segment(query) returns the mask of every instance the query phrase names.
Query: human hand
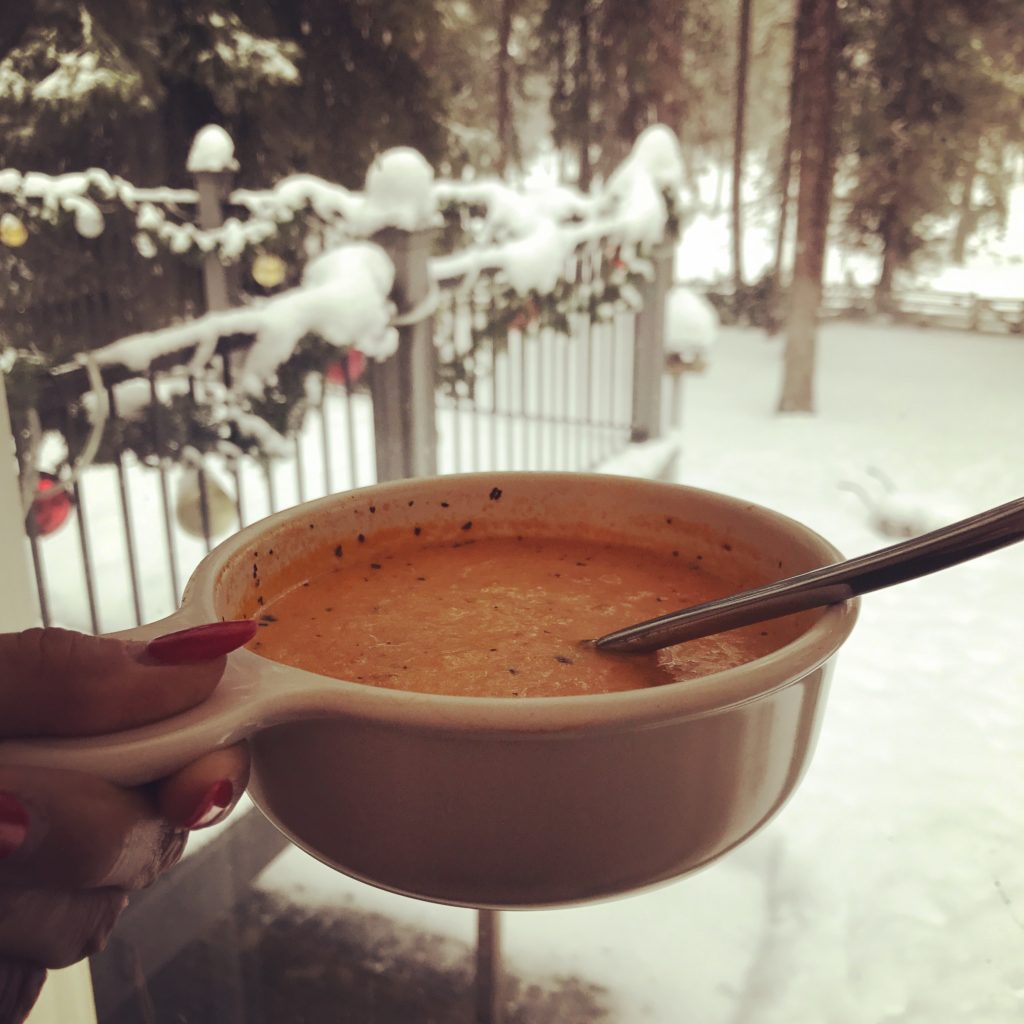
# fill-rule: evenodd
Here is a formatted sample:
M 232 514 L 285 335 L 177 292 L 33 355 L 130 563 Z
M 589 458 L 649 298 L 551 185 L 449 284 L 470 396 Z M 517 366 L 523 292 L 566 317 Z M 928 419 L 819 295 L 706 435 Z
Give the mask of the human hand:
M 84 774 L 42 768 L 0 767 L 0 1024 L 16 1024 L 27 1016 L 43 984 L 47 968 L 67 966 L 100 950 L 132 892 L 148 886 L 182 856 L 189 831 L 217 823 L 229 813 L 247 785 L 249 766 L 245 744 L 210 753 L 160 782 L 127 789 Z M 246 642 L 255 633 L 255 624 L 245 620 L 187 629 L 146 644 L 55 629 L 33 629 L 17 634 L 0 634 L 0 739 L 87 736 L 133 728 L 176 714 L 208 698 L 225 669 L 225 654 Z

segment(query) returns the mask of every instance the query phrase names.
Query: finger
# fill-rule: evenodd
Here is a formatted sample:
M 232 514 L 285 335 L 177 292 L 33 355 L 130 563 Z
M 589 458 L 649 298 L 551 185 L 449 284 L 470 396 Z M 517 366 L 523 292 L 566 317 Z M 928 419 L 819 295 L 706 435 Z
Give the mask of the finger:
M 0 634 L 0 736 L 83 736 L 112 732 L 153 722 L 191 707 L 208 697 L 223 674 L 226 653 L 250 639 L 256 625 L 245 620 L 240 623 L 218 623 L 174 635 L 178 639 L 164 638 L 149 645 L 107 637 L 96 637 L 58 628 L 32 629 L 16 634 Z
M 249 755 L 247 745 L 243 743 L 207 754 L 159 784 L 157 791 L 157 805 L 163 817 L 177 827 L 192 830 L 218 823 L 228 815 L 246 788 L 249 776 Z
M 47 889 L 96 889 L 106 887 L 136 889 L 148 885 L 180 856 L 184 846 L 185 835 L 161 817 L 153 797 L 146 790 L 121 788 L 94 777 L 78 773 L 34 768 L 0 767 L 0 838 L 8 837 L 0 852 L 0 885 L 23 885 Z
M 29 1014 L 38 997 L 46 978 L 46 969 L 42 967 L 19 960 L 0 960 L 0 1021 L 21 1024 Z
M 0 887 L 0 962 L 7 959 L 49 968 L 65 967 L 98 952 L 102 949 L 127 901 L 127 894 L 117 889 L 101 889 L 78 892 L 23 888 Z

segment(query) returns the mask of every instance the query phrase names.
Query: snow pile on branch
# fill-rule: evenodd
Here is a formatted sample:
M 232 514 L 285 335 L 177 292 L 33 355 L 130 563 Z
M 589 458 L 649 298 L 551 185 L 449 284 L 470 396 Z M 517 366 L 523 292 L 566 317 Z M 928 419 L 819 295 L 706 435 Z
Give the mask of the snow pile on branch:
M 398 334 L 389 324 L 393 309 L 389 297 L 394 281 L 394 267 L 384 250 L 371 243 L 359 243 L 328 251 L 306 265 L 301 286 L 269 300 L 260 307 L 261 321 L 254 344 L 247 353 L 241 380 L 242 388 L 254 394 L 261 392 L 265 381 L 288 359 L 303 336 L 312 333 L 341 348 L 357 344 L 365 354 L 384 361 L 397 350 Z
M 247 352 L 235 388 L 218 396 L 218 419 L 235 424 L 243 436 L 253 437 L 267 454 L 287 452 L 285 440 L 262 419 L 247 410 L 247 397 L 263 395 L 279 369 L 292 355 L 305 335 L 314 335 L 339 348 L 357 347 L 366 355 L 383 361 L 397 350 L 398 333 L 389 323 L 395 309 L 389 299 L 394 280 L 394 268 L 383 248 L 364 242 L 329 250 L 306 265 L 301 285 L 254 305 L 210 313 L 183 324 L 127 337 L 95 351 L 91 356 L 99 366 L 118 365 L 143 375 L 159 358 L 188 349 L 195 350 L 187 371 L 198 376 L 209 363 L 220 340 L 233 335 L 252 335 L 255 340 Z M 143 406 L 144 391 L 138 387 L 117 392 L 122 417 Z M 218 388 L 217 383 L 206 381 L 204 387 Z
M 562 186 L 546 185 L 519 192 L 497 181 L 439 184 L 434 192 L 442 202 L 456 202 L 485 207 L 486 212 L 477 246 L 432 261 L 432 272 L 437 280 L 470 279 L 488 270 L 503 274 L 519 293 L 551 294 L 564 272 L 565 261 L 582 244 L 605 240 L 614 245 L 651 247 L 665 238 L 671 214 L 666 194 L 677 207 L 684 173 L 677 139 L 667 127 L 655 125 L 642 132 L 631 153 L 609 179 L 607 186 L 589 197 Z
M 135 210 L 137 219 L 148 216 L 147 211 L 152 211 L 158 221 L 165 219 L 153 204 L 196 204 L 199 195 L 193 190 L 162 188 L 140 188 L 99 168 L 53 176 L 37 172 L 22 173 L 12 168 L 0 169 L 0 194 L 5 195 L 23 209 L 30 210 L 37 205 L 46 219 L 55 220 L 57 212 L 62 210 L 72 215 L 76 229 L 85 238 L 95 238 L 103 232 L 106 220 L 98 202 L 119 202 L 130 210 Z M 184 251 L 172 244 L 173 251 Z
M 186 169 L 191 173 L 216 173 L 238 170 L 239 166 L 234 154 L 234 143 L 229 133 L 221 125 L 209 124 L 199 130 L 194 138 L 187 158 Z
M 197 352 L 192 365 L 205 365 L 220 339 L 239 334 L 256 336 L 242 372 L 242 387 L 251 393 L 261 392 L 267 379 L 290 357 L 301 338 L 310 332 L 339 347 L 357 345 L 366 355 L 386 360 L 397 348 L 397 333 L 388 325 L 393 311 L 389 298 L 395 270 L 384 250 L 370 243 L 358 243 L 327 252 L 307 265 L 301 285 L 257 304 L 209 314 L 176 326 L 129 336 L 93 352 L 98 365 L 120 365 L 142 374 L 158 358 L 193 347 Z

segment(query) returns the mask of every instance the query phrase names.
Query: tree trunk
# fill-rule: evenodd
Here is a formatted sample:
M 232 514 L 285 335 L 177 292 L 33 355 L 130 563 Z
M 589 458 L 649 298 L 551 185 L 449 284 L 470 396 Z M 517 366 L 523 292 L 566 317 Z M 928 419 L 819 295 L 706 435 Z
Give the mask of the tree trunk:
M 838 41 L 837 0 L 800 0 L 797 22 L 799 62 L 800 152 L 796 244 L 790 306 L 787 320 L 783 384 L 778 406 L 779 412 L 813 412 L 816 335 L 834 168 L 833 122 Z
M 581 117 L 578 122 L 580 132 L 579 145 L 579 164 L 578 187 L 585 192 L 589 190 L 593 174 L 590 151 L 592 135 L 590 115 L 591 111 L 593 81 L 590 37 L 591 29 L 589 9 L 589 0 L 584 0 L 581 4 L 578 24 L 579 38 L 579 61 L 578 94 Z
M 879 220 L 879 233 L 882 249 L 882 262 L 878 280 L 875 287 L 874 301 L 878 311 L 884 313 L 893 312 L 892 288 L 895 274 L 901 261 L 897 249 L 896 233 L 899 229 L 899 213 L 891 204 L 882 209 Z
M 798 113 L 798 93 L 799 35 L 794 21 L 788 108 L 788 122 L 782 150 L 779 172 L 778 186 L 780 201 L 773 269 L 773 289 L 777 296 L 782 281 L 783 254 L 788 223 L 789 195 L 792 179 L 793 158 L 795 153 L 799 148 L 799 140 L 797 135 Z
M 737 299 L 744 286 L 742 260 L 742 186 L 746 98 L 749 57 L 749 43 L 752 0 L 740 0 L 740 11 L 737 44 L 735 121 L 734 126 L 732 181 L 732 201 L 733 281 L 734 295 Z
M 957 214 L 957 226 L 951 249 L 951 261 L 955 264 L 961 265 L 965 262 L 966 246 L 974 227 L 975 215 L 972 206 L 972 196 L 976 174 L 976 162 L 972 159 L 965 167 L 964 179 Z
M 512 58 L 509 48 L 512 26 L 514 0 L 501 0 L 499 16 L 497 65 L 497 124 L 498 146 L 498 170 L 503 176 L 514 161 L 516 148 L 514 133 L 514 122 L 512 105 L 511 72 Z

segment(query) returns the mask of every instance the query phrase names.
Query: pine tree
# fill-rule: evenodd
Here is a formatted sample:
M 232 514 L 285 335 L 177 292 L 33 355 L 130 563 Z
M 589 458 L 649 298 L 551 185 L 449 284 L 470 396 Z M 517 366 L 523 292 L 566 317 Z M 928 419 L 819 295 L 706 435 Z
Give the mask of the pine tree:
M 998 175 L 1006 145 L 1021 137 L 1021 112 L 1024 101 L 1024 5 L 1004 0 L 879 0 L 871 4 L 850 6 L 845 11 L 850 55 L 844 77 L 845 132 L 854 158 L 855 184 L 848 196 L 847 227 L 852 240 L 874 245 L 883 259 L 875 296 L 880 307 L 887 308 L 896 275 L 930 244 L 935 219 L 951 215 L 964 196 L 964 183 L 981 169 L 997 209 L 1003 184 Z

